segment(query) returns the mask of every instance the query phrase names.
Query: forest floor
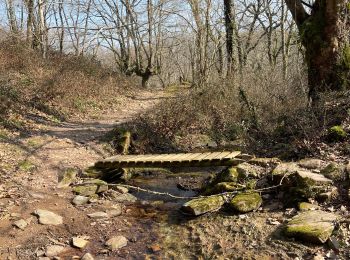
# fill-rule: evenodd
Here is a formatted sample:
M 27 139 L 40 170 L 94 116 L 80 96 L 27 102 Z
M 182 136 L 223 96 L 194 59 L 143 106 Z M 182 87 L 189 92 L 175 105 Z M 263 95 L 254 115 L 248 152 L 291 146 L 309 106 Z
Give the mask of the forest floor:
M 0 128 L 0 259 L 51 259 L 44 257 L 44 252 L 56 245 L 60 251 L 51 255 L 59 259 L 79 259 L 89 252 L 96 259 L 322 259 L 336 257 L 331 249 L 322 246 L 306 245 L 297 242 L 280 240 L 278 225 L 286 220 L 290 211 L 283 209 L 283 205 L 277 201 L 267 201 L 259 211 L 241 215 L 233 215 L 223 211 L 208 214 L 195 218 L 188 218 L 181 215 L 178 210 L 181 202 L 160 197 L 149 199 L 142 199 L 136 202 L 116 202 L 105 196 L 100 197 L 83 206 L 72 206 L 73 193 L 71 188 L 57 188 L 58 183 L 64 172 L 72 168 L 81 171 L 100 159 L 112 155 L 112 149 L 106 142 L 102 141 L 103 137 L 117 125 L 136 118 L 138 114 L 150 111 L 155 104 L 168 96 L 162 91 L 142 91 L 125 99 L 125 104 L 117 111 L 101 111 L 99 116 L 94 115 L 94 119 L 78 119 L 67 122 L 54 122 L 47 119 L 45 115 L 37 114 L 33 116 L 34 131 L 24 137 Z M 39 209 L 48 210 L 63 217 L 63 225 L 41 225 L 32 213 Z M 105 244 L 109 238 L 120 235 L 127 238 L 127 246 L 115 251 L 108 250 Z M 121 207 L 123 213 L 101 219 L 89 218 L 87 214 L 98 212 L 109 212 Z M 176 185 L 179 177 L 162 177 L 151 185 Z M 90 242 L 82 249 L 72 246 L 72 237 L 82 236 Z M 15 227 L 14 222 L 20 219 L 28 224 L 22 229 Z M 147 181 L 152 182 L 152 174 Z

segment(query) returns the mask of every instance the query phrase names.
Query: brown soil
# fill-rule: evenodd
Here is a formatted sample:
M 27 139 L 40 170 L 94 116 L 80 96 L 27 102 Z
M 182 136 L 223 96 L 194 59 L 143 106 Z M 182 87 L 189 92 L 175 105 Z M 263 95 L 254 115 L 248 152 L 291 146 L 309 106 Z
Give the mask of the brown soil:
M 123 108 L 117 111 L 101 111 L 99 116 L 94 115 L 94 120 L 74 120 L 69 122 L 59 123 L 46 120 L 37 120 L 33 128 L 37 130 L 25 137 L 0 128 L 0 259 L 38 259 L 38 255 L 49 245 L 64 245 L 69 249 L 60 255 L 61 259 L 78 259 L 88 251 L 97 259 L 321 259 L 314 256 L 335 257 L 335 253 L 327 246 L 304 245 L 298 242 L 284 239 L 281 235 L 281 225 L 290 217 L 277 201 L 267 200 L 260 211 L 242 215 L 235 215 L 222 211 L 204 215 L 194 219 L 182 216 L 178 211 L 179 202 L 160 197 L 131 204 L 123 204 L 123 215 L 105 220 L 92 220 L 86 214 L 107 209 L 114 203 L 103 195 L 96 202 L 81 206 L 73 206 L 71 201 L 74 196 L 70 188 L 58 189 L 57 184 L 66 168 L 75 168 L 80 171 L 100 159 L 111 155 L 112 149 L 108 144 L 101 141 L 102 137 L 117 125 L 136 118 L 138 114 L 149 109 L 166 95 L 161 92 L 149 92 L 143 91 L 134 96 L 127 98 Z M 57 226 L 40 225 L 32 213 L 37 209 L 47 209 L 64 217 L 64 224 Z M 156 174 L 148 177 L 152 180 L 149 187 L 156 184 L 153 177 L 159 178 L 159 186 L 172 185 L 175 193 L 176 185 L 195 187 L 197 179 L 185 179 L 179 175 L 162 177 Z M 124 235 L 129 241 L 127 246 L 114 252 L 109 251 L 104 244 L 111 236 Z M 70 246 L 71 238 L 78 235 L 89 236 L 90 243 L 82 250 Z M 32 222 L 23 230 L 14 227 L 13 223 L 18 217 Z M 350 257 L 349 250 L 345 246 L 338 259 Z M 349 225 L 344 223 L 345 236 L 349 237 Z M 146 179 L 141 179 L 139 184 L 146 184 Z M 349 246 L 350 238 L 343 240 Z
M 84 169 L 99 159 L 111 155 L 111 147 L 99 140 L 115 126 L 135 118 L 140 112 L 144 112 L 149 109 L 163 97 L 163 93 L 143 91 L 137 95 L 127 98 L 123 108 L 118 111 L 102 111 L 98 117 L 93 120 L 76 120 L 60 123 L 43 120 L 43 115 L 38 114 L 33 127 L 36 131 L 23 137 L 18 133 L 14 133 L 1 129 L 0 138 L 0 259 L 37 259 L 37 252 L 52 244 L 64 244 L 68 246 L 72 237 L 78 235 L 86 235 L 90 237 L 90 243 L 83 251 L 72 247 L 62 255 L 63 259 L 69 259 L 73 256 L 82 256 L 85 252 L 89 252 L 101 259 L 142 258 L 152 241 L 152 222 L 153 215 L 138 213 L 140 209 L 133 206 L 124 205 L 122 216 L 109 219 L 106 223 L 89 219 L 86 214 L 100 210 L 108 200 L 102 199 L 95 203 L 82 207 L 75 207 L 70 203 L 74 195 L 70 188 L 64 189 L 58 189 L 57 184 L 66 168 Z M 64 225 L 56 226 L 48 226 L 37 224 L 37 218 L 31 214 L 37 209 L 45 209 L 61 215 L 64 219 Z M 110 236 L 123 235 L 129 239 L 130 243 L 126 248 L 113 253 L 106 250 L 104 243 Z M 25 219 L 32 218 L 30 225 L 23 230 L 14 227 L 13 222 L 18 218 Z

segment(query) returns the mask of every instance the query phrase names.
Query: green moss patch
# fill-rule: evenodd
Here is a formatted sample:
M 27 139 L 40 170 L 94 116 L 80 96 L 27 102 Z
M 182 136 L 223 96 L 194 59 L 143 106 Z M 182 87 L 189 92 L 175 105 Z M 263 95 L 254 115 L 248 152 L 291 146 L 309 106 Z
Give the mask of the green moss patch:
M 238 195 L 233 198 L 229 204 L 231 208 L 232 208 L 236 211 L 242 213 L 246 213 L 251 211 L 256 210 L 260 207 L 262 203 L 262 199 L 260 195 L 257 193 L 244 193 Z

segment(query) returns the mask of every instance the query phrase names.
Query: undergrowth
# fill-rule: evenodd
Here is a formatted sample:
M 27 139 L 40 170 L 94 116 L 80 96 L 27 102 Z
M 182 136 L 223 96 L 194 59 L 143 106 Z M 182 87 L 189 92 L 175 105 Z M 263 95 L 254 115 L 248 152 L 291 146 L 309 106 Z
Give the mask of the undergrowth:
M 39 53 L 26 46 L 25 42 L 14 42 L 10 40 L 3 40 L 0 45 L 0 117 L 1 125 L 18 129 L 23 128 L 21 121 L 29 114 L 32 108 L 47 115 L 55 122 L 59 122 L 66 119 L 71 116 L 83 116 L 88 113 L 101 110 L 112 109 L 120 103 L 122 99 L 121 93 L 126 94 L 132 87 L 132 80 L 116 73 L 111 70 L 104 67 L 97 61 L 90 57 L 79 57 L 59 54 L 53 51 L 50 52 L 47 59 L 43 59 Z

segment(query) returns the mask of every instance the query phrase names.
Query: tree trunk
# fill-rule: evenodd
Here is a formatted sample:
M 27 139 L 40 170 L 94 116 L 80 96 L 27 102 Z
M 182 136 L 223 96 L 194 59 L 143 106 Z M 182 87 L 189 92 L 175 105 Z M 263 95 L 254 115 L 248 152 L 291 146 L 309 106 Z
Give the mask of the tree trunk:
M 350 0 L 316 0 L 312 8 L 311 15 L 306 12 L 301 2 L 296 0 L 286 0 L 286 3 L 293 16 L 299 29 L 299 33 L 302 43 L 305 48 L 305 55 L 308 71 L 309 96 L 312 101 L 317 101 L 320 93 L 331 90 L 341 90 L 349 87 L 350 79 L 349 75 L 350 69 L 349 20 L 349 11 Z
M 234 10 L 234 5 L 233 0 L 224 0 L 224 12 L 225 20 L 226 40 L 227 64 L 227 76 L 230 77 L 234 71 L 235 69 L 235 63 L 233 54 L 234 28 L 235 17 Z

